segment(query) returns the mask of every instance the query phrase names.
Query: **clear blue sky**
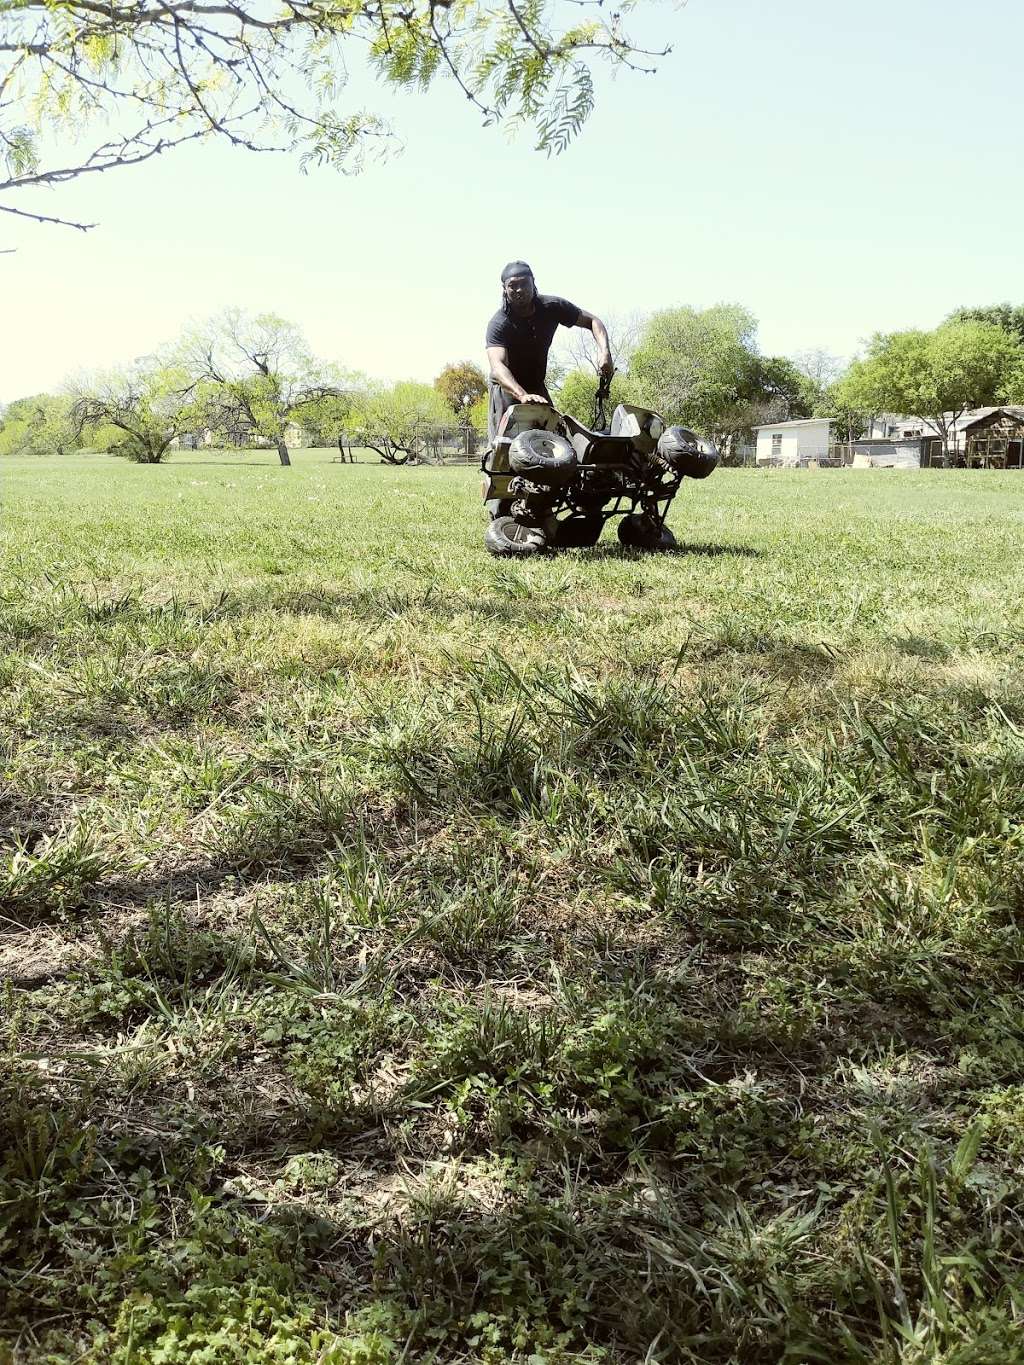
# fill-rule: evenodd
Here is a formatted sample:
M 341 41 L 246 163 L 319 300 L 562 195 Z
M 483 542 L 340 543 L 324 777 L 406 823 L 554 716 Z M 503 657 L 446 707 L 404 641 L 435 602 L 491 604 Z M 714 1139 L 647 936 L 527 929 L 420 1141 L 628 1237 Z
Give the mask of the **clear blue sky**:
M 528 141 L 484 128 L 451 83 L 422 94 L 394 94 L 353 76 L 352 99 L 391 114 L 405 145 L 403 154 L 354 178 L 323 171 L 302 175 L 295 161 L 202 145 L 17 205 L 99 221 L 89 235 L 0 217 L 0 245 L 19 249 L 0 258 L 0 401 L 55 387 L 71 372 L 129 360 L 176 336 L 186 322 L 230 304 L 278 312 L 300 324 L 322 356 L 381 377 L 430 379 L 449 359 L 483 359 L 482 329 L 498 301 L 499 268 L 510 257 L 532 262 L 540 285 L 600 314 L 738 300 L 759 318 L 762 350 L 789 354 L 818 346 L 848 357 L 872 330 L 934 325 L 957 304 L 1024 300 L 1024 187 L 1020 153 L 1024 108 L 1024 8 L 1018 0 L 853 0 L 693 0 L 639 10 L 633 29 L 649 40 L 656 31 L 675 48 L 654 77 L 599 72 L 597 111 L 577 144 L 558 159 L 536 154 Z

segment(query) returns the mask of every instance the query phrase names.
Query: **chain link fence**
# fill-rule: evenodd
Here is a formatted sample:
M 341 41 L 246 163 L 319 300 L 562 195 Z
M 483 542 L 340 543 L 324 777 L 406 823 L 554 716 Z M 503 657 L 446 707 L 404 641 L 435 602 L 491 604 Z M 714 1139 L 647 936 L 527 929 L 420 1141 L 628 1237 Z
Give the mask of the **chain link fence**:
M 414 433 L 397 436 L 391 433 L 378 433 L 361 430 L 344 431 L 338 436 L 339 462 L 364 462 L 368 453 L 375 454 L 387 463 L 444 465 L 477 463 L 483 439 L 473 428 L 461 426 L 426 428 Z

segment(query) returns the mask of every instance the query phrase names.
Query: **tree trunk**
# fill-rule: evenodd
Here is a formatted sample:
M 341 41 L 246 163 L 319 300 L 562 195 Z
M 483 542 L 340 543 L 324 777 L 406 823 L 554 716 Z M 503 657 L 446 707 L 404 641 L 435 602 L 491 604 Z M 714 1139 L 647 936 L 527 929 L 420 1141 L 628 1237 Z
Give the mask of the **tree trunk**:
M 948 469 L 953 468 L 953 451 L 950 440 L 956 432 L 956 424 L 959 413 L 954 411 L 953 418 L 953 431 L 949 429 L 949 424 L 943 415 L 933 419 L 933 426 L 938 427 L 938 432 L 942 439 L 942 459 Z
M 139 455 L 136 462 L 143 464 L 159 464 L 162 460 L 166 445 L 157 438 L 142 433 L 134 436 Z
M 287 446 L 283 439 L 278 439 L 276 445 L 279 456 L 280 462 L 282 466 L 290 466 L 291 463 Z

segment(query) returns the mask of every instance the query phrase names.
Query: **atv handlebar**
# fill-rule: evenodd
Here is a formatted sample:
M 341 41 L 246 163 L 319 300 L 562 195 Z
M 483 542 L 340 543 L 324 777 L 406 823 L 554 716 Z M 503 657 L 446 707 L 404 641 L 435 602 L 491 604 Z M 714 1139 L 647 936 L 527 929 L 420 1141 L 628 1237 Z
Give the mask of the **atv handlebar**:
M 605 411 L 605 404 L 610 396 L 611 383 L 615 372 L 614 367 L 608 372 L 601 372 L 595 398 L 593 418 L 591 425 L 591 430 L 600 431 L 607 429 L 607 421 Z

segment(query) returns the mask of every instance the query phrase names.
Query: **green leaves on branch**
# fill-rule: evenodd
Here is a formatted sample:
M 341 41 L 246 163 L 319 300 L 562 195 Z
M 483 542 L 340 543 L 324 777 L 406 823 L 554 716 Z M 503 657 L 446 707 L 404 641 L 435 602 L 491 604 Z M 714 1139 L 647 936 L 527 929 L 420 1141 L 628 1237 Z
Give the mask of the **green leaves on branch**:
M 222 5 L 216 0 L 140 0 L 140 4 L 101 6 L 88 0 L 0 0 L 0 153 L 8 178 L 0 178 L 0 192 L 61 183 L 83 173 L 138 163 L 187 141 L 214 137 L 251 150 L 292 150 L 302 162 L 357 170 L 365 153 L 386 151 L 393 135 L 386 121 L 373 110 L 338 108 L 345 89 L 346 55 L 355 43 L 385 85 L 426 90 L 440 73 L 456 81 L 487 124 L 531 125 L 539 149 L 560 152 L 578 134 L 594 106 L 593 58 L 633 67 L 661 53 L 641 53 L 621 31 L 621 12 L 603 20 L 559 26 L 564 7 L 556 0 L 508 0 L 496 8 L 475 0 L 379 0 L 370 3 L 300 0 L 276 11 L 258 0 Z M 87 136 L 96 127 L 94 145 L 70 158 L 53 136 Z M 63 221 L 0 202 L 0 210 L 54 222 Z
M 32 128 L 23 126 L 3 131 L 2 136 L 5 163 L 9 177 L 16 178 L 27 175 L 35 171 L 38 166 L 38 151 L 36 135 Z

